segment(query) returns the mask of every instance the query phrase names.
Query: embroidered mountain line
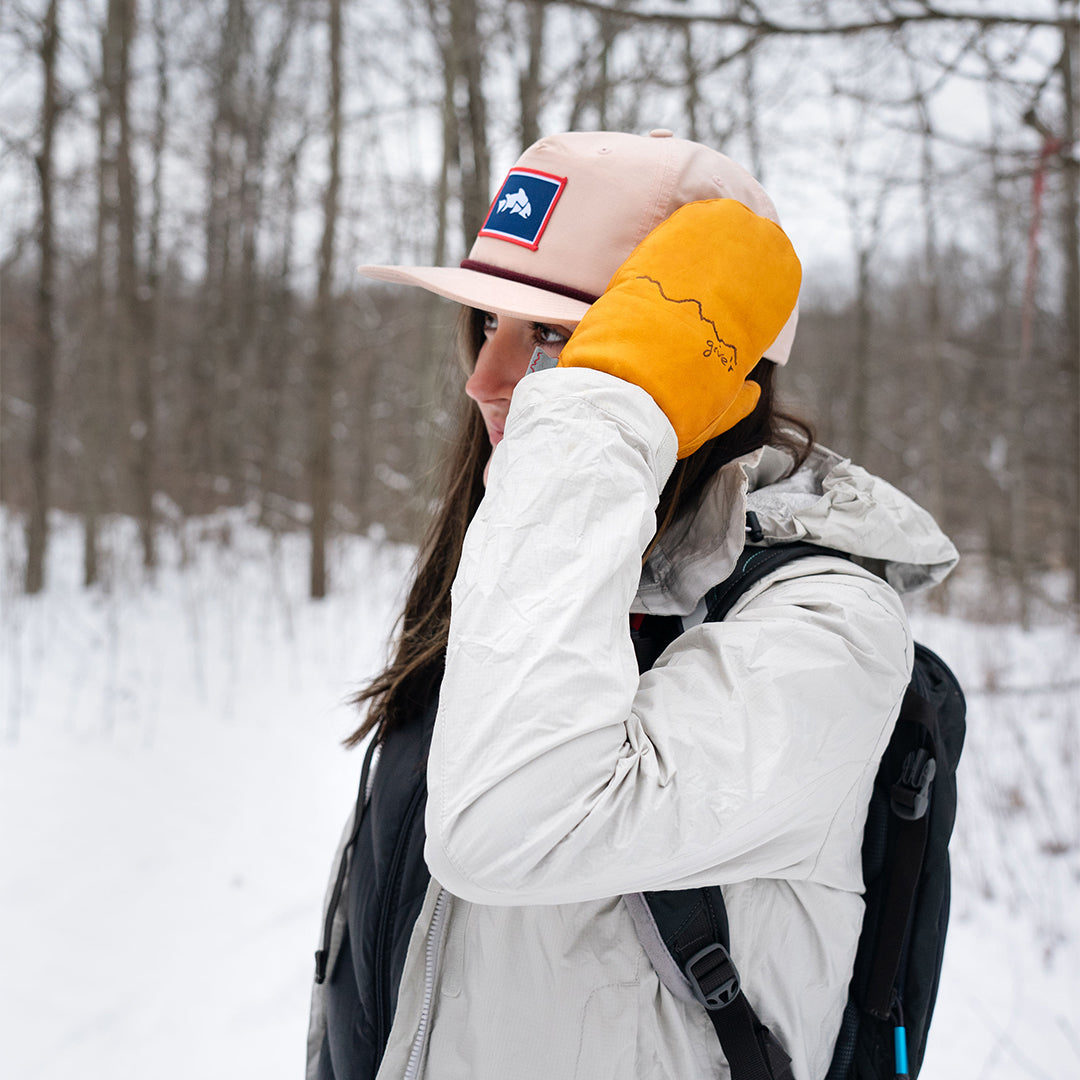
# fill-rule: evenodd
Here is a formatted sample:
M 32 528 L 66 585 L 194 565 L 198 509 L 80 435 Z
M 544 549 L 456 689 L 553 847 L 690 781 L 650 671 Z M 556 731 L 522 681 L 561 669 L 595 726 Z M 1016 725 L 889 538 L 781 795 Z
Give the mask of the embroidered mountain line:
M 737 351 L 734 345 L 726 343 L 722 338 L 716 325 L 712 320 L 705 316 L 700 301 L 694 298 L 678 299 L 668 296 L 660 282 L 647 275 L 638 275 L 637 279 L 648 281 L 656 285 L 663 299 L 669 302 L 677 304 L 692 304 L 696 306 L 698 311 L 700 320 L 711 327 L 716 340 L 707 340 L 707 347 L 703 352 L 703 357 L 708 358 L 716 354 L 729 372 L 737 366 Z

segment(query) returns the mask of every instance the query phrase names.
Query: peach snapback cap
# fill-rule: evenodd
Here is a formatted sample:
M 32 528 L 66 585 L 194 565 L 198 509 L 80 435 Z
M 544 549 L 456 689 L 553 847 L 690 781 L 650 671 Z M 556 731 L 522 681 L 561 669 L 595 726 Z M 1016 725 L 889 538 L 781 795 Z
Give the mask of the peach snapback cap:
M 703 199 L 734 198 L 759 215 L 780 224 L 775 207 L 763 188 L 745 169 L 721 153 L 694 142 L 675 138 L 664 129 L 645 136 L 608 132 L 580 132 L 544 137 L 527 149 L 511 169 L 495 197 L 468 257 L 457 267 L 360 266 L 358 272 L 373 279 L 415 285 L 468 306 L 506 316 L 541 322 L 576 324 L 641 240 L 682 205 Z M 782 366 L 788 359 L 797 320 L 798 307 L 763 356 Z

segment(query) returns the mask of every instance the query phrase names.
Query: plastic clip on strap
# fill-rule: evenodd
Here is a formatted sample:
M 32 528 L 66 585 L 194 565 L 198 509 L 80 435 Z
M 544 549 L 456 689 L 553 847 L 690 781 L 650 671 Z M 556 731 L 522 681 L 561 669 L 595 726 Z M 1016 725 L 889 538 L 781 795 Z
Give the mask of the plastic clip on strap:
M 761 1022 L 741 990 L 740 978 L 727 946 L 728 928 L 726 912 L 719 886 L 692 891 L 696 901 L 689 915 L 684 912 L 665 934 L 662 915 L 658 922 L 665 945 L 684 973 L 696 998 L 703 1006 L 716 1032 L 733 1080 L 792 1080 L 790 1059 L 771 1032 Z M 663 911 L 664 898 L 680 897 L 678 893 L 645 894 L 655 919 Z
M 930 799 L 930 788 L 936 772 L 936 761 L 925 748 L 919 748 L 908 753 L 903 763 L 900 777 L 891 789 L 891 804 L 893 812 L 902 819 L 914 821 L 923 817 L 927 811 Z
M 890 793 L 891 810 L 902 822 L 897 829 L 895 846 L 884 896 L 878 937 L 879 945 L 866 983 L 865 1008 L 872 1015 L 884 1020 L 889 1015 L 896 982 L 910 927 L 916 889 L 924 858 L 929 828 L 928 811 L 932 794 L 932 784 L 936 771 L 936 762 L 931 750 L 922 747 L 909 751 L 904 760 L 898 780 L 892 785 Z
M 726 948 L 718 943 L 713 943 L 696 953 L 687 963 L 684 970 L 695 996 L 707 1010 L 711 1012 L 728 1007 L 740 992 L 740 981 L 737 970 Z

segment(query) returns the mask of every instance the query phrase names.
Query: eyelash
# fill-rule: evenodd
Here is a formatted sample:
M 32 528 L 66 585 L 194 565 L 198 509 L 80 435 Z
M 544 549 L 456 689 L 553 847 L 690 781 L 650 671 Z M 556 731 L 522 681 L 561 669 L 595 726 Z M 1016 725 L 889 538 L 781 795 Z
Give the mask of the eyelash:
M 530 322 L 530 328 L 534 341 L 541 345 L 551 345 L 567 341 L 567 334 L 555 326 L 538 322 Z M 497 316 L 487 312 L 484 317 L 484 334 L 494 331 L 497 325 Z
M 538 344 L 554 344 L 558 341 L 566 341 L 566 336 L 561 331 L 551 325 L 534 322 L 531 326 L 534 338 Z M 551 335 L 552 340 L 548 340 L 548 335 Z

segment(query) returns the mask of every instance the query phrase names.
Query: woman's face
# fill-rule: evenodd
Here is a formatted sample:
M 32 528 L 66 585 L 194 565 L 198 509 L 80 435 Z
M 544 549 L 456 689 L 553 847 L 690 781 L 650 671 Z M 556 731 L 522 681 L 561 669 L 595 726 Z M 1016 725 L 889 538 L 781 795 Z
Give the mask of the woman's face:
M 484 338 L 473 370 L 465 384 L 465 392 L 478 404 L 493 448 L 502 440 L 506 418 L 514 388 L 526 372 L 535 349 L 539 346 L 551 357 L 558 357 L 572 331 L 572 326 L 546 324 L 487 313 L 484 317 Z

